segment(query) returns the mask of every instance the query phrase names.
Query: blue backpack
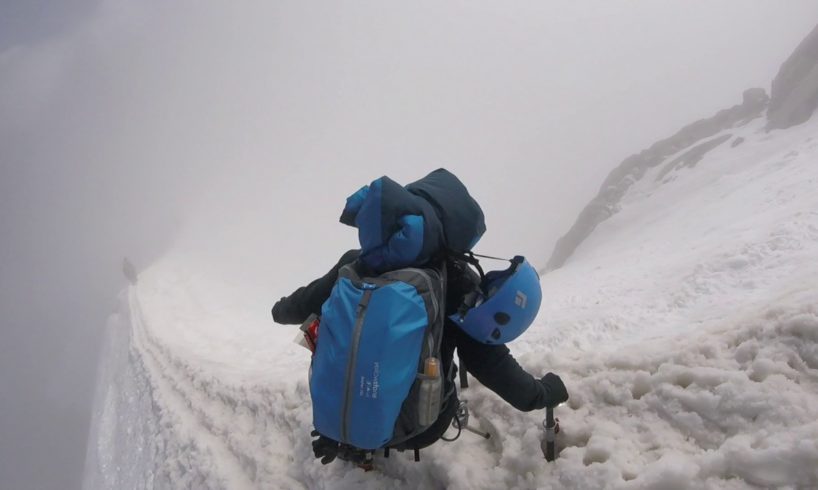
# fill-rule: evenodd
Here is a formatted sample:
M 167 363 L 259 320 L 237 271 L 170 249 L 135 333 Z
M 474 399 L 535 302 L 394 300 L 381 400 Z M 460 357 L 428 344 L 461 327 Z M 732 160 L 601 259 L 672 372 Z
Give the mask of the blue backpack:
M 360 275 L 358 262 L 342 267 L 329 299 L 323 305 L 319 334 L 310 379 L 314 426 L 319 433 L 334 440 L 365 450 L 394 447 L 427 429 L 437 419 L 444 399 L 442 369 L 439 364 L 444 318 L 445 273 L 435 268 L 406 268 L 371 277 Z M 434 358 L 439 365 L 430 373 L 427 364 Z

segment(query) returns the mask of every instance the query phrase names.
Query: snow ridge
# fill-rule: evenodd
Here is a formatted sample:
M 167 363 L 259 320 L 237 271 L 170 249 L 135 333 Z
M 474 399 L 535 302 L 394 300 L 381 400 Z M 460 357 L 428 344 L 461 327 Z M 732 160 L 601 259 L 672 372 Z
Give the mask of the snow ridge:
M 516 488 L 713 489 L 818 487 L 818 290 L 818 192 L 818 120 L 784 131 L 766 133 L 762 119 L 713 135 L 725 141 L 699 158 L 694 171 L 682 164 L 666 171 L 656 165 L 630 186 L 613 214 L 577 248 L 570 262 L 542 278 L 544 301 L 536 324 L 510 347 L 522 365 L 536 376 L 551 370 L 563 376 L 572 397 L 556 411 L 562 422 L 558 462 L 546 465 L 539 448 L 543 413 L 520 413 L 475 381 L 461 395 L 473 410 L 475 423 L 494 434 L 488 442 L 466 432 L 454 443 L 439 443 L 423 451 L 418 464 L 407 453 L 376 457 L 377 470 L 368 474 L 340 461 L 323 467 L 312 455 L 307 352 L 290 343 L 296 329 L 272 325 L 268 316 L 269 302 L 253 281 L 234 282 L 200 265 L 183 249 L 146 269 L 122 297 L 122 310 L 109 324 L 109 342 L 101 374 L 85 487 L 150 489 L 191 488 L 428 488 L 473 489 Z
M 744 126 L 754 119 L 762 115 L 767 106 L 769 98 L 763 89 L 755 88 L 744 91 L 742 103 L 719 112 L 709 118 L 702 119 L 684 127 L 671 137 L 656 142 L 649 148 L 627 158 L 616 167 L 605 179 L 598 194 L 581 212 L 574 224 L 565 235 L 558 240 L 544 271 L 554 270 L 564 265 L 576 249 L 594 230 L 601 223 L 617 212 L 620 201 L 629 191 L 631 186 L 641 179 L 655 167 L 669 161 L 665 166 L 668 172 L 680 164 L 694 165 L 707 153 L 728 139 L 729 135 L 723 135 L 705 142 L 701 142 L 727 129 Z
M 524 368 L 536 376 L 552 370 L 563 377 L 572 398 L 557 410 L 563 429 L 558 442 L 559 460 L 547 465 L 540 452 L 542 413 L 520 413 L 476 382 L 459 394 L 472 408 L 474 422 L 493 434 L 488 442 L 466 432 L 454 443 L 438 443 L 423 451 L 418 464 L 407 453 L 375 458 L 376 471 L 366 473 L 342 461 L 323 466 L 311 453 L 311 407 L 307 379 L 310 356 L 290 342 L 297 329 L 272 325 L 260 270 L 238 271 L 234 260 L 210 267 L 219 251 L 210 251 L 204 261 L 183 239 L 168 255 L 140 274 L 120 297 L 121 309 L 109 322 L 94 411 L 84 486 L 88 489 L 420 488 L 441 489 L 553 488 L 670 489 L 818 488 L 818 209 L 818 117 L 784 130 L 769 131 L 763 114 L 769 100 L 762 89 L 750 89 L 741 104 L 692 125 L 623 162 L 608 176 L 599 193 L 556 247 L 542 281 L 544 301 L 535 325 L 510 347 Z M 815 30 L 785 66 L 774 87 L 776 117 L 801 122 L 801 101 L 813 102 Z

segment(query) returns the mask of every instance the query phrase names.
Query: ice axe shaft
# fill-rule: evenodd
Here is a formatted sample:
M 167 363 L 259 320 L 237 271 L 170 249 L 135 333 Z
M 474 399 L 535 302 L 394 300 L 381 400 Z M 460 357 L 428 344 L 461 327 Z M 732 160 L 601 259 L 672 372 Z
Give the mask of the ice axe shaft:
M 480 430 L 469 425 L 470 415 L 468 405 L 466 400 L 461 400 L 457 409 L 453 423 L 454 426 L 462 430 L 466 430 L 487 439 L 491 437 L 489 433 Z
M 484 439 L 488 439 L 490 438 L 490 434 L 488 432 L 484 432 L 468 425 L 467 424 L 464 428 L 464 429 L 469 431 L 484 438 Z
M 553 407 L 546 407 L 546 417 L 543 423 L 545 433 L 541 443 L 541 447 L 545 457 L 546 461 L 550 462 L 556 459 L 555 443 L 556 435 L 559 430 L 558 420 L 554 416 L 554 411 Z

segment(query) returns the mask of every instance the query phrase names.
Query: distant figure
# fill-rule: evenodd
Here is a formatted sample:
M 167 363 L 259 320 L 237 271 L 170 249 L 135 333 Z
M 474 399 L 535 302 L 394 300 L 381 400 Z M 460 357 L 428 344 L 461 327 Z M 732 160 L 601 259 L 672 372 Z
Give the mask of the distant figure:
M 137 279 L 138 275 L 134 266 L 126 256 L 122 262 L 122 271 L 124 275 L 131 285 L 135 285 L 137 283 Z

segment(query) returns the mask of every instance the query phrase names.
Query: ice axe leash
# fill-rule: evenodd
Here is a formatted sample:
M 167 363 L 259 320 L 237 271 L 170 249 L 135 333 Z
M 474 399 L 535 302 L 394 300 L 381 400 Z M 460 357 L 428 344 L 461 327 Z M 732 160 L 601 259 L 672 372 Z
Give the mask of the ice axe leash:
M 541 443 L 541 447 L 546 461 L 551 462 L 555 460 L 557 456 L 555 449 L 555 445 L 556 435 L 560 432 L 559 419 L 554 417 L 554 407 L 547 407 L 545 419 L 543 420 L 544 434 Z

